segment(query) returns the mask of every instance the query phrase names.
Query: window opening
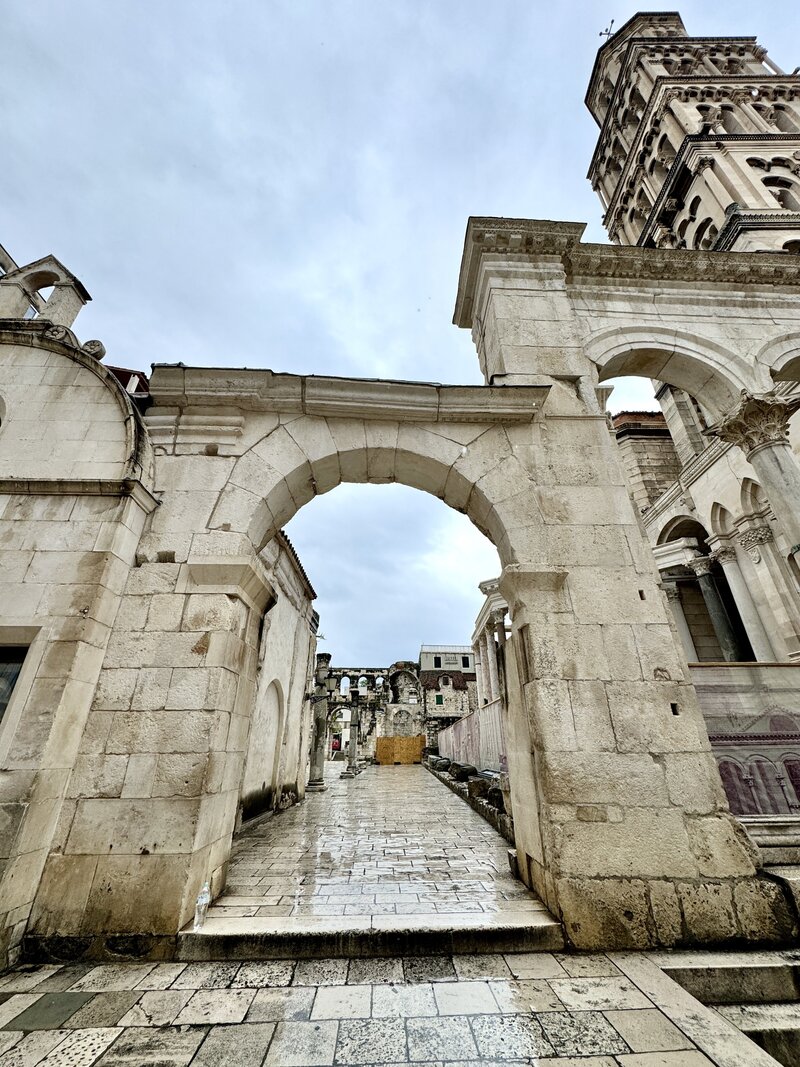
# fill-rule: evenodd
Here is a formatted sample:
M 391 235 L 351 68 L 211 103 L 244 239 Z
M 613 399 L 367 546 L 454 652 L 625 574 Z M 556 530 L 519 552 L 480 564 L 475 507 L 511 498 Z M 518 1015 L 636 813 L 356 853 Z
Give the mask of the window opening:
M 4 716 L 20 673 L 27 651 L 27 646 L 8 646 L 0 648 L 0 722 Z

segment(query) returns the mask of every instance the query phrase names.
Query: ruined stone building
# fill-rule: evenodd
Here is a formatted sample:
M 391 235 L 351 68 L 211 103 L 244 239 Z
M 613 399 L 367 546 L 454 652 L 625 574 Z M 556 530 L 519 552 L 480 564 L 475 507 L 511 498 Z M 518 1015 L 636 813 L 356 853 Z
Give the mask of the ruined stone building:
M 419 694 L 419 681 L 416 663 L 399 661 L 388 667 L 344 667 L 330 668 L 330 674 L 335 683 L 328 701 L 330 726 L 327 750 L 331 755 L 338 751 L 345 753 L 350 743 L 352 724 L 357 717 L 359 734 L 359 755 L 366 760 L 375 759 L 380 738 L 403 738 L 419 736 L 424 733 L 424 716 Z M 357 715 L 352 712 L 355 706 Z
M 328 701 L 330 718 L 333 724 L 328 743 L 328 752 L 345 751 L 349 744 L 354 702 L 359 710 L 359 752 L 364 759 L 376 759 L 380 738 L 424 738 L 420 748 L 435 744 L 439 729 L 465 715 L 475 707 L 475 681 L 472 652 L 469 646 L 422 646 L 419 662 L 397 661 L 387 668 L 345 667 L 329 668 L 335 683 Z
M 0 888 L 2 950 L 81 956 L 178 953 L 202 883 L 220 893 L 246 796 L 253 810 L 301 794 L 310 723 L 314 619 L 311 588 L 279 531 L 313 498 L 342 484 L 398 482 L 432 494 L 467 517 L 497 548 L 500 573 L 474 641 L 478 713 L 501 701 L 519 873 L 579 949 L 786 941 L 797 931 L 798 912 L 790 881 L 764 872 L 754 839 L 730 810 L 706 726 L 709 680 L 723 711 L 717 735 L 741 737 L 743 721 L 782 741 L 793 729 L 797 634 L 800 468 L 788 434 L 800 400 L 800 233 L 795 156 L 800 150 L 800 77 L 780 73 L 753 39 L 690 39 L 676 13 L 631 18 L 600 50 L 586 99 L 601 131 L 591 170 L 615 245 L 586 243 L 581 224 L 508 218 L 469 218 L 456 290 L 455 325 L 471 331 L 485 385 L 469 386 L 294 375 L 267 370 L 154 365 L 143 412 L 106 365 L 100 342 L 81 343 L 71 327 L 89 293 L 52 256 L 20 268 L 5 256 L 0 284 L 0 642 L 5 710 L 0 728 L 4 868 Z M 606 381 L 629 373 L 657 380 L 681 470 L 643 514 L 642 493 L 656 492 L 653 468 L 629 482 L 633 464 L 608 429 Z M 724 659 L 687 664 L 693 616 L 695 652 L 713 653 L 709 623 Z M 751 678 L 729 703 L 719 668 Z M 755 690 L 768 702 L 757 714 L 746 704 Z M 666 593 L 676 584 L 683 615 Z

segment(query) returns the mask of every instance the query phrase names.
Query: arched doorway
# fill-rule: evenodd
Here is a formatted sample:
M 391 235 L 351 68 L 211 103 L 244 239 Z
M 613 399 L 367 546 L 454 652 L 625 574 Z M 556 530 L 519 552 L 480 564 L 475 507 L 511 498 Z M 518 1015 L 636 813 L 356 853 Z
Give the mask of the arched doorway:
M 256 699 L 250 733 L 254 741 L 249 748 L 242 789 L 242 818 L 246 820 L 276 807 L 280 799 L 280 785 L 279 777 L 285 722 L 285 706 L 280 684 L 276 679 L 264 687 L 260 687 Z

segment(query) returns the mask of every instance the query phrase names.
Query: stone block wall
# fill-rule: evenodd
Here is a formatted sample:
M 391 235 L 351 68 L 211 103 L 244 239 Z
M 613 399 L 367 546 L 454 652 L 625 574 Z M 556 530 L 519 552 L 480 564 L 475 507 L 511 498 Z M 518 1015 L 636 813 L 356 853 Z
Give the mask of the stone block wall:
M 662 414 L 654 412 L 623 412 L 612 418 L 616 438 L 633 501 L 640 512 L 650 507 L 678 478 L 682 467 Z
M 0 956 L 15 955 L 28 922 L 48 855 L 59 851 L 75 814 L 75 792 L 113 788 L 126 762 L 95 768 L 82 756 L 82 741 L 102 663 L 143 525 L 157 503 L 142 480 L 150 477 L 150 455 L 146 438 L 124 393 L 100 364 L 79 351 L 72 335 L 47 336 L 48 324 L 25 323 L 20 332 L 7 333 L 0 348 L 0 546 L 0 644 L 22 647 L 27 653 L 0 727 L 0 783 L 2 823 L 0 838 Z M 61 879 L 59 892 L 71 907 L 74 882 Z

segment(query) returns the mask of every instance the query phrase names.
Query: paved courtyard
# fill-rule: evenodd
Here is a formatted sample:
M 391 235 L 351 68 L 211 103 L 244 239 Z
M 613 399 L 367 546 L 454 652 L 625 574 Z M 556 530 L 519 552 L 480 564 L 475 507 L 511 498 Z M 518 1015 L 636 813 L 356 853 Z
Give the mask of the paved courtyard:
M 313 916 L 320 917 L 449 916 L 455 925 L 477 915 L 542 916 L 544 905 L 509 873 L 508 843 L 472 809 L 421 766 L 370 767 L 354 780 L 341 780 L 342 763 L 326 766 L 327 792 L 308 794 L 303 803 L 245 830 L 235 842 L 225 894 L 210 908 L 208 926 L 214 931 L 220 918 Z
M 26 965 L 0 977 L 0 1067 L 319 1067 L 412 1064 L 428 1067 L 537 1064 L 541 1067 L 765 1067 L 776 1062 L 747 1040 L 724 1015 L 701 1005 L 664 973 L 654 956 L 489 951 L 479 954 L 234 960 L 114 964 Z M 329 767 L 329 792 L 310 796 L 306 803 L 249 829 L 237 840 L 227 895 L 211 910 L 207 925 L 251 927 L 307 920 L 348 925 L 360 922 L 439 920 L 458 927 L 480 915 L 490 918 L 523 909 L 541 916 L 542 904 L 508 873 L 506 843 L 462 801 L 421 767 L 374 768 L 349 783 L 333 776 Z
M 766 1067 L 775 1063 L 712 1009 L 702 1007 L 643 954 L 614 955 L 521 954 L 369 959 L 276 960 L 238 963 L 218 962 L 21 967 L 0 979 L 0 1067 L 185 1067 L 326 1067 L 332 1065 L 537 1064 L 541 1067 Z

